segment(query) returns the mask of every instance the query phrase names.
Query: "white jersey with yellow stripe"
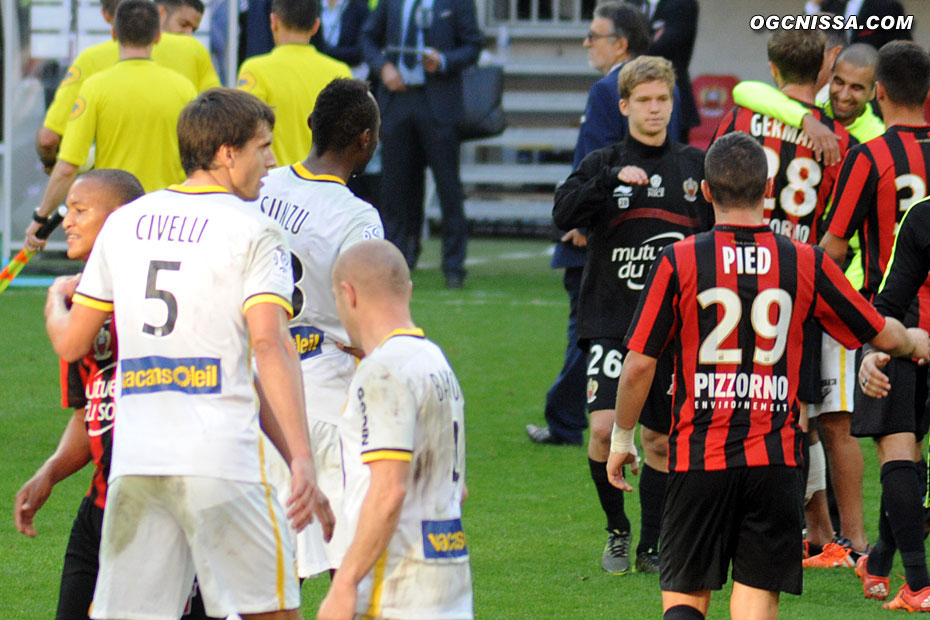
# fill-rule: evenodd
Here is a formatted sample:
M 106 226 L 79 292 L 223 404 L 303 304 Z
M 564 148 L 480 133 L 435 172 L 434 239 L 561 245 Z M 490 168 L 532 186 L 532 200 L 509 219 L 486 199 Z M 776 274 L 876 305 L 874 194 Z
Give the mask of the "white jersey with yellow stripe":
M 250 344 L 244 311 L 258 303 L 275 303 L 290 313 L 293 284 L 289 247 L 279 227 L 223 188 L 174 186 L 144 196 L 110 215 L 98 237 L 73 302 L 105 310 L 113 309 L 120 342 L 116 404 L 121 420 L 115 429 L 110 479 L 125 475 L 192 475 L 256 482 L 262 481 L 257 400 L 250 365 Z
M 348 335 L 339 320 L 332 291 L 332 268 L 340 253 L 359 241 L 384 237 L 382 222 L 376 209 L 353 194 L 341 178 L 331 175 L 315 175 L 300 163 L 272 170 L 265 179 L 256 204 L 262 213 L 278 222 L 284 230 L 292 250 L 295 280 L 294 311 L 291 327 L 302 360 L 319 354 L 320 346 L 327 343 L 349 344 Z
M 420 329 L 396 331 L 361 361 L 350 388 L 342 428 L 346 481 L 345 512 L 354 534 L 369 481 L 368 463 L 383 459 L 409 461 L 410 467 L 407 491 L 396 531 L 371 572 L 359 583 L 357 613 L 369 617 L 451 620 L 473 618 L 471 573 L 467 545 L 460 517 L 465 475 L 464 399 L 457 379 L 439 346 L 426 339 Z

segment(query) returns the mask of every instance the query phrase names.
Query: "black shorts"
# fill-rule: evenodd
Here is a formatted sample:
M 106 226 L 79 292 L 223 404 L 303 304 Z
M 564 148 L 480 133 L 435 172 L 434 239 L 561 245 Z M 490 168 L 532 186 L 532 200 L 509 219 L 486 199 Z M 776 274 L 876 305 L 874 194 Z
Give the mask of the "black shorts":
M 92 600 L 98 572 L 98 556 L 103 515 L 103 510 L 94 505 L 89 497 L 84 497 L 80 505 L 72 527 L 64 559 L 56 620 L 87 619 Z
M 727 580 L 728 567 L 732 561 L 732 576 L 735 581 L 754 588 L 800 594 L 802 587 L 802 482 L 800 469 L 786 466 L 766 466 L 717 471 L 671 472 L 667 482 L 661 530 L 660 583 L 662 591 L 691 592 L 720 589 Z
M 854 406 L 850 426 L 850 434 L 856 437 L 877 437 L 906 432 L 915 433 L 917 440 L 921 440 L 927 433 L 930 422 L 927 403 L 928 390 L 927 386 L 928 366 L 920 366 L 909 360 L 892 358 L 882 370 L 889 378 L 892 387 L 886 398 L 873 398 L 865 395 L 857 381 L 854 398 Z
M 98 558 L 104 511 L 95 505 L 88 496 L 82 500 L 73 524 L 66 551 L 61 582 L 56 620 L 86 620 L 93 597 L 99 566 Z M 195 594 L 188 603 L 188 609 L 182 617 L 185 620 L 211 620 L 205 612 L 201 597 L 195 583 L 194 590 Z
M 626 358 L 627 350 L 619 339 L 596 339 L 589 342 L 587 361 L 587 412 L 615 409 L 619 377 L 622 360 Z M 671 421 L 673 365 L 673 355 L 667 351 L 659 358 L 653 383 L 639 419 L 640 423 L 647 428 L 667 435 L 670 431 Z
M 804 334 L 802 356 L 800 364 L 799 380 L 797 396 L 801 402 L 809 404 L 818 404 L 823 402 L 823 390 L 821 378 L 822 345 L 823 331 L 819 324 L 814 321 L 808 321 L 803 324 Z

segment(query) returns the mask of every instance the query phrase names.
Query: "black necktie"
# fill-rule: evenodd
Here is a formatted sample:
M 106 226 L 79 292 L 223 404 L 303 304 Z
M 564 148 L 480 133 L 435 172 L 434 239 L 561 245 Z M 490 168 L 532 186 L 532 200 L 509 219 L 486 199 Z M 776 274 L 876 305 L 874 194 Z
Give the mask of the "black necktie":
M 419 30 L 417 23 L 416 15 L 420 5 L 420 0 L 415 0 L 411 8 L 403 45 L 405 48 L 412 49 L 417 47 Z M 416 53 L 403 53 L 403 64 L 409 69 L 415 69 L 418 60 Z

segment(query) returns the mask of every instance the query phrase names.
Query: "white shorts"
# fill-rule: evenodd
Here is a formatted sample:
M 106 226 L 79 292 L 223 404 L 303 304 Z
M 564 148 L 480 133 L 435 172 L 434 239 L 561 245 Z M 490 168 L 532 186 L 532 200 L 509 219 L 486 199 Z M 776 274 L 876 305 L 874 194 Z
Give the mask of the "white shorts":
M 196 573 L 207 614 L 216 618 L 238 613 L 261 613 L 300 608 L 300 591 L 284 512 L 267 484 L 188 476 L 121 476 L 110 483 L 104 517 L 100 551 L 100 568 L 90 617 L 100 619 L 176 620 L 183 612 Z
M 846 411 L 853 412 L 853 400 L 856 381 L 856 366 L 855 362 L 856 350 L 848 350 L 828 334 L 824 332 L 822 343 L 821 372 L 821 383 L 823 402 L 816 404 L 811 404 L 808 408 L 808 416 L 813 419 L 823 413 Z
M 324 542 L 320 525 L 316 520 L 298 534 L 291 529 L 291 534 L 296 550 L 299 576 L 304 579 L 339 566 L 351 539 L 352 532 L 348 532 L 343 510 L 344 480 L 342 449 L 338 426 L 347 396 L 347 391 L 357 364 L 353 357 L 333 347 L 324 349 L 321 355 L 301 361 L 307 405 L 307 414 L 318 484 L 329 500 L 336 519 L 336 524 L 331 542 Z M 266 439 L 269 481 L 277 488 L 279 500 L 284 504 L 289 494 L 290 484 L 289 469 Z

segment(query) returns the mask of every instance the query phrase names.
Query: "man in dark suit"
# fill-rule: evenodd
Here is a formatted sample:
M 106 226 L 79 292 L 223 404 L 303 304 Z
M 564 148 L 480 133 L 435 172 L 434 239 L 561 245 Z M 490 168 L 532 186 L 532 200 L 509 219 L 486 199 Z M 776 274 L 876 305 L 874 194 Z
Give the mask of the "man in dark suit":
M 648 50 L 647 54 L 664 57 L 672 62 L 676 75 L 676 85 L 680 91 L 682 124 L 678 133 L 669 132 L 675 139 L 687 144 L 689 130 L 699 125 L 700 121 L 689 74 L 689 66 L 694 48 L 698 19 L 698 0 L 643 0 L 640 4 L 649 21 L 653 34 L 653 38 Z
M 400 249 L 411 268 L 415 266 L 421 249 L 420 238 L 424 217 L 423 206 L 425 167 L 429 166 L 435 178 L 442 216 L 442 268 L 448 288 L 460 288 L 464 285 L 467 229 L 463 206 L 463 193 L 459 173 L 459 141 L 457 124 L 463 113 L 461 70 L 476 62 L 481 48 L 482 34 L 477 24 L 473 0 L 381 0 L 363 27 L 361 36 L 364 59 L 381 80 L 377 93 L 382 113 L 382 179 L 380 208 L 386 237 Z
M 352 67 L 360 64 L 363 60 L 360 38 L 361 29 L 369 14 L 368 0 L 322 0 L 321 27 L 311 39 L 311 43 L 321 52 L 345 63 Z M 331 23 L 327 17 L 330 13 L 335 16 Z
M 898 0 L 848 0 L 810 0 L 810 4 L 818 6 L 820 11 L 829 12 L 848 18 L 856 8 L 855 4 L 859 5 L 857 15 L 859 23 L 864 29 L 850 32 L 850 43 L 866 43 L 878 49 L 891 40 L 911 40 L 912 36 L 908 30 L 895 30 L 873 29 L 867 28 L 866 20 L 870 17 L 880 17 L 890 16 L 899 17 L 904 15 L 903 7 Z

